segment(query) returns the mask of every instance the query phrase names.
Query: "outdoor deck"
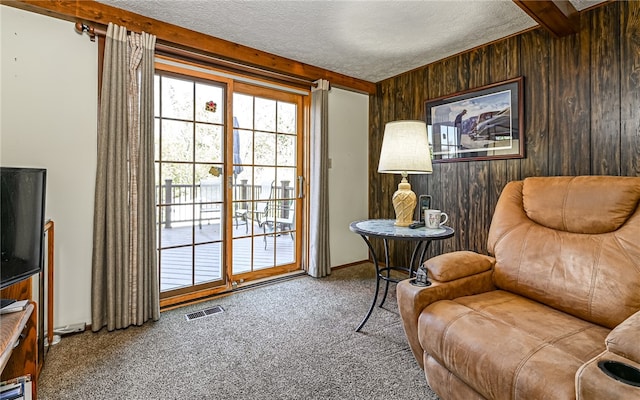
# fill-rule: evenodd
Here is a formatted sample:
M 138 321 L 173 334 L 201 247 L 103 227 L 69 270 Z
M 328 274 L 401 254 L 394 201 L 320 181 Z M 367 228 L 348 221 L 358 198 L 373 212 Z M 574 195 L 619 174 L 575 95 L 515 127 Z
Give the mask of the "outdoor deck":
M 175 224 L 170 228 L 163 228 L 160 232 L 160 237 L 162 249 L 159 255 L 161 291 L 165 291 L 195 284 L 199 284 L 221 279 L 222 249 L 220 222 L 215 221 L 203 222 L 201 229 L 196 221 L 195 226 L 187 223 Z M 233 229 L 233 274 L 237 274 L 295 262 L 295 235 L 283 234 L 279 236 L 266 235 L 266 248 L 262 228 L 249 220 L 247 227 L 243 222 Z M 252 231 L 254 235 L 261 235 L 251 238 Z

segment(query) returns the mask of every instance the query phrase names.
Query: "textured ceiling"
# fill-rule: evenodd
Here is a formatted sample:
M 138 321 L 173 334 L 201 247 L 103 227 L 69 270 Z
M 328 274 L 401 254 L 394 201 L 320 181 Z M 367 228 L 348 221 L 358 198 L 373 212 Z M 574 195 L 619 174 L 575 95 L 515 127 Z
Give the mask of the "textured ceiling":
M 130 0 L 101 0 L 100 2 L 149 17 L 287 58 L 371 82 L 377 82 L 440 59 L 513 34 L 538 25 L 535 21 L 510 0 L 388 1 L 306 1 Z M 570 0 L 579 11 L 602 1 L 582 0 Z

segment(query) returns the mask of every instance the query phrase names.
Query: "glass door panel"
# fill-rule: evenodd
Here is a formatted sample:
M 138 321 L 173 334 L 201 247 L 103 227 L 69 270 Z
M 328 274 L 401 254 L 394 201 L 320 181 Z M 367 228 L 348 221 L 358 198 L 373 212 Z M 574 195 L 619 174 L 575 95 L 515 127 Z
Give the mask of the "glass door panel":
M 186 293 L 195 289 L 226 285 L 224 269 L 225 213 L 224 160 L 226 85 L 222 83 L 196 80 L 190 77 L 160 72 L 155 76 L 156 110 L 156 179 L 158 214 L 158 258 L 160 274 L 161 298 Z
M 246 211 L 247 225 L 240 230 L 234 230 L 233 240 L 232 279 L 254 275 L 263 276 L 299 269 L 300 243 L 297 236 L 300 211 L 296 190 L 299 162 L 298 137 L 301 131 L 301 96 L 262 89 L 254 91 L 249 85 L 243 85 L 239 90 L 237 85 L 233 95 L 234 135 L 233 142 L 239 157 L 234 158 L 233 168 L 240 167 L 238 173 L 234 174 L 232 199 L 234 210 Z

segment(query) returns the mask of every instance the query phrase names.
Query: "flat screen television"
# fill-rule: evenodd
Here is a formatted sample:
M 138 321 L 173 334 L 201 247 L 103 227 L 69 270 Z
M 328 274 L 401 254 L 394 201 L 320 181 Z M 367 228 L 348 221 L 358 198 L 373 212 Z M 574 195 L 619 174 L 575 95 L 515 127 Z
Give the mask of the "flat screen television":
M 44 264 L 44 227 L 46 184 L 46 169 L 29 168 L 0 167 L 0 289 L 24 280 L 41 271 Z

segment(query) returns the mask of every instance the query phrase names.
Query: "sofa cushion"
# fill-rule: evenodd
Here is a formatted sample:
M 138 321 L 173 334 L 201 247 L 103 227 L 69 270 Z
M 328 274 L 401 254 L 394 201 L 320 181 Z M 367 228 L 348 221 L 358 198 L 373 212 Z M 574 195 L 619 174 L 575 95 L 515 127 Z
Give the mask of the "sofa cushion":
M 636 208 L 640 199 L 640 186 L 638 178 L 610 177 L 578 177 L 574 178 L 556 177 L 552 178 L 528 178 L 523 181 L 509 183 L 504 189 L 497 205 L 489 233 L 488 251 L 495 255 L 494 282 L 497 287 L 529 298 L 586 320 L 612 329 L 640 308 L 640 239 L 640 212 Z M 606 222 L 600 223 L 594 222 L 593 214 L 601 215 Z M 585 203 L 593 206 L 591 211 L 587 211 Z
M 636 178 L 630 177 L 592 176 L 580 176 L 576 177 L 534 177 L 525 179 L 523 187 L 523 205 L 528 218 L 539 224 L 556 230 L 576 233 L 597 234 L 612 232 L 620 228 L 635 212 L 640 200 L 640 187 Z
M 485 398 L 479 394 L 465 383 L 458 378 L 440 364 L 432 357 L 428 353 L 424 353 L 424 367 L 428 385 L 436 393 L 443 399 L 485 400 Z
M 484 397 L 495 399 L 575 399 L 574 376 L 580 366 L 605 349 L 604 340 L 609 332 L 606 328 L 579 319 L 526 298 L 498 290 L 477 295 L 436 302 L 427 307 L 419 317 L 418 333 L 421 347 L 441 365 Z

